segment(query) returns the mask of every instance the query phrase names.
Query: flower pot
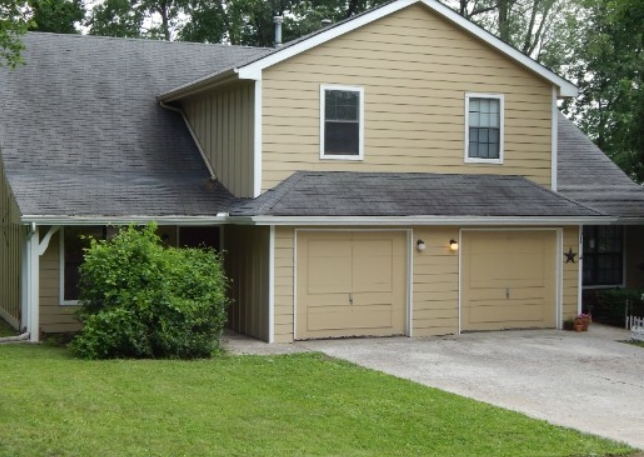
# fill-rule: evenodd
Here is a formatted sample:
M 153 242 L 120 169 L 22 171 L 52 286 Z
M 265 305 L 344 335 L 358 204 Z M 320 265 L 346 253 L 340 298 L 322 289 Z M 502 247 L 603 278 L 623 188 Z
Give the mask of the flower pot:
M 582 323 L 575 323 L 574 325 L 574 329 L 576 332 L 580 332 L 584 331 L 584 324 Z

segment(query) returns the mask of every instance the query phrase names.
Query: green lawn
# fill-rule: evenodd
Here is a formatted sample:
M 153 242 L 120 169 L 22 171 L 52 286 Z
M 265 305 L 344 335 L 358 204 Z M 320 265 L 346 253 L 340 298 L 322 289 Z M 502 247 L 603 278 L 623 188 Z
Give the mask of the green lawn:
M 7 323 L 1 318 L 0 319 L 0 337 L 14 336 L 18 333 Z
M 626 455 L 634 450 L 626 446 L 559 427 L 518 414 L 365 369 L 318 354 L 305 354 L 273 357 L 227 356 L 207 361 L 119 361 L 91 362 L 72 359 L 64 349 L 45 346 L 0 345 L 0 457 L 74 456 L 382 456 L 489 456 L 534 457 Z

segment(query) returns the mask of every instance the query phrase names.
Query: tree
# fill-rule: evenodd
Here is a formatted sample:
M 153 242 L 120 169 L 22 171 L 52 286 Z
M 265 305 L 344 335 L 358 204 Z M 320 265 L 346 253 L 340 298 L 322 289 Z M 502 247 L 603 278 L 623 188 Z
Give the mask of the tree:
M 142 28 L 144 16 L 142 11 L 134 7 L 129 0 L 106 0 L 101 4 L 99 4 L 93 8 L 91 17 L 87 24 L 90 28 L 89 34 L 93 35 L 136 38 L 142 35 Z
M 85 9 L 82 0 L 34 0 L 33 5 L 33 24 L 30 25 L 29 30 L 44 32 L 61 33 L 69 34 L 78 33 L 76 25 L 82 22 L 85 16 Z
M 573 51 L 560 62 L 560 67 L 570 79 L 576 82 L 580 90 L 578 99 L 565 104 L 564 109 L 580 126 L 589 137 L 636 181 L 644 183 L 644 3 L 639 0 L 583 0 L 583 13 L 569 31 L 569 38 Z
M 32 23 L 30 19 L 31 10 L 29 0 L 0 0 L 0 66 L 7 65 L 12 68 L 21 63 L 20 53 L 24 48 L 20 38 L 26 32 Z

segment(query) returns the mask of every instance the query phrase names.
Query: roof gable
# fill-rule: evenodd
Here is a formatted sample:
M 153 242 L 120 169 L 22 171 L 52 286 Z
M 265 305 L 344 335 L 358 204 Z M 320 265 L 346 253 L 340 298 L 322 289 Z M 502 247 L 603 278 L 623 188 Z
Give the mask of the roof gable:
M 214 82 L 223 76 L 234 73 L 241 79 L 261 80 L 262 76 L 262 70 L 268 68 L 292 57 L 380 19 L 415 4 L 422 4 L 449 22 L 470 33 L 493 48 L 508 56 L 512 60 L 543 78 L 559 88 L 559 94 L 564 97 L 576 96 L 578 92 L 576 86 L 565 79 L 557 75 L 545 67 L 470 21 L 464 18 L 448 7 L 435 0 L 395 0 L 290 42 L 274 50 L 239 63 L 225 72 L 217 71 L 208 76 L 160 95 L 161 99 L 167 100 L 178 98 L 184 92 L 188 90 L 192 91 L 197 88 Z

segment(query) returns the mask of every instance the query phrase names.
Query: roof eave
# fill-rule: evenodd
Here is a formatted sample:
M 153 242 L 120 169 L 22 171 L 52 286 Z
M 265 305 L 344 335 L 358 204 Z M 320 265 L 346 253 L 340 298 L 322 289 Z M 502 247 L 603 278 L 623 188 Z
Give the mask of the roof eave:
M 566 226 L 591 225 L 608 225 L 618 220 L 614 217 L 597 215 L 598 216 L 424 216 L 417 216 L 229 216 L 229 223 L 244 225 L 317 226 L 355 226 L 378 225 L 383 226 L 442 225 L 475 226 L 545 226 L 549 225 Z
M 151 222 L 155 222 L 159 225 L 176 225 L 193 226 L 216 225 L 226 223 L 228 219 L 228 213 L 220 213 L 215 216 L 183 216 L 179 215 L 161 216 L 147 216 L 143 215 L 121 216 L 72 216 L 50 215 L 26 215 L 21 217 L 21 223 L 26 225 L 34 223 L 38 225 L 53 225 L 70 226 L 93 225 L 127 225 L 131 223 L 138 224 L 146 224 Z
M 215 75 L 210 75 L 195 81 L 183 85 L 161 94 L 157 96 L 158 100 L 168 103 L 190 96 L 203 91 L 211 89 L 239 80 L 238 68 L 232 68 Z

